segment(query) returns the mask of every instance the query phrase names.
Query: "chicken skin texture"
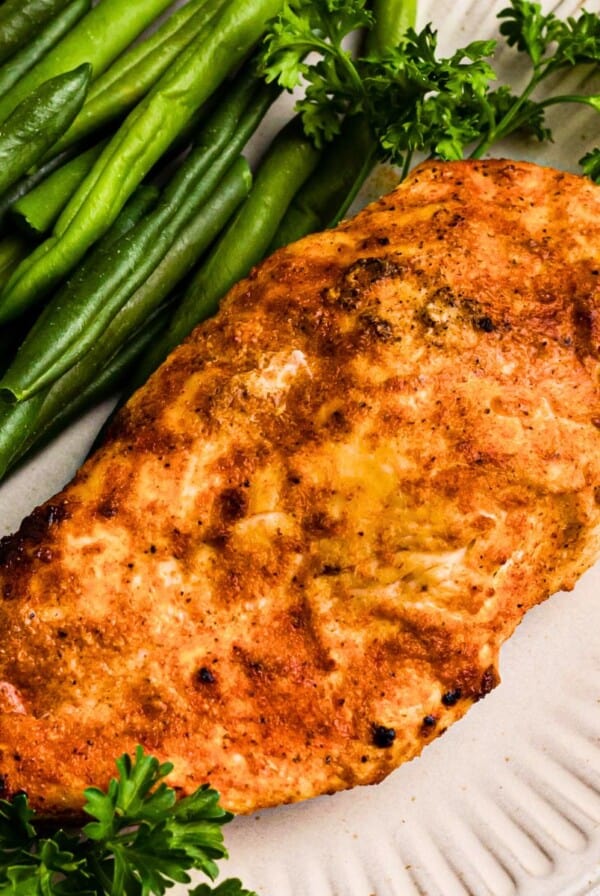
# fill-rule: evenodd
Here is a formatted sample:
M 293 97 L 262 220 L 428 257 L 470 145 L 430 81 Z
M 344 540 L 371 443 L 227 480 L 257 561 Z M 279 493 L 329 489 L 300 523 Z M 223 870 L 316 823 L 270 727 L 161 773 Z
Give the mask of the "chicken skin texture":
M 379 781 L 419 751 L 497 684 L 499 649 L 528 609 L 559 589 L 569 589 L 600 552 L 600 189 L 583 178 L 523 162 L 492 161 L 423 164 L 393 192 L 341 226 L 279 250 L 229 293 L 218 315 L 196 329 L 117 415 L 103 444 L 62 492 L 40 507 L 0 544 L 0 793 L 6 798 L 23 789 L 36 809 L 47 816 L 77 816 L 88 784 L 105 785 L 114 773 L 114 758 L 138 745 L 175 766 L 169 782 L 185 794 L 207 781 L 220 791 L 224 807 L 241 813 Z

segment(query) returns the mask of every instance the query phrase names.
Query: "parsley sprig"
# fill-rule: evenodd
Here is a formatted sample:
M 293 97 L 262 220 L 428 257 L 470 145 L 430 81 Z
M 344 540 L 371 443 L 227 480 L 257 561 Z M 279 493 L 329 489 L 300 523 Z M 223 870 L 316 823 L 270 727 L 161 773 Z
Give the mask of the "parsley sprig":
M 370 27 L 372 20 L 364 0 L 287 0 L 265 43 L 262 59 L 263 76 L 290 91 L 303 83 L 305 95 L 295 104 L 307 132 L 319 147 L 340 133 L 342 117 L 361 114 L 370 122 L 381 159 L 389 159 L 407 171 L 416 152 L 448 160 L 483 156 L 494 143 L 518 130 L 540 141 L 553 139 L 545 120 L 545 109 L 558 103 L 585 103 L 600 112 L 600 95 L 561 94 L 533 97 L 540 85 L 553 74 L 582 65 L 597 65 L 600 61 L 600 16 L 584 11 L 576 18 L 561 20 L 552 13 L 543 14 L 541 4 L 527 0 L 511 0 L 510 6 L 500 12 L 500 32 L 510 46 L 527 56 L 531 67 L 527 83 L 520 93 L 514 93 L 510 85 L 499 84 L 491 60 L 498 46 L 495 40 L 475 40 L 446 58 L 438 56 L 437 33 L 429 24 L 419 32 L 409 29 L 400 44 L 384 54 L 367 54 L 354 59 L 345 47 L 344 41 L 355 28 Z M 596 178 L 600 173 L 600 150 L 582 160 L 585 173 Z
M 174 769 L 171 763 L 161 763 L 138 747 L 134 758 L 126 754 L 117 759 L 118 778 L 112 779 L 106 792 L 93 787 L 85 790 L 84 813 L 93 819 L 78 832 L 58 830 L 45 837 L 25 795 L 19 794 L 11 801 L 0 800 L 0 894 L 19 896 L 161 896 L 175 883 L 190 884 L 190 870 L 200 870 L 213 882 L 218 874 L 217 861 L 227 857 L 221 827 L 233 817 L 220 806 L 218 793 L 206 785 L 187 797 L 177 799 L 176 792 L 162 780 Z M 229 879 L 216 886 L 204 883 L 187 890 L 190 896 L 255 896 L 236 879 Z
M 536 116 L 538 131 L 547 139 L 551 139 L 551 133 L 543 124 L 544 110 L 553 105 L 567 103 L 583 103 L 600 112 L 600 95 L 566 94 L 556 94 L 533 101 L 532 96 L 539 86 L 552 75 L 583 65 L 598 65 L 600 61 L 600 15 L 582 10 L 578 18 L 570 17 L 562 21 L 554 13 L 542 14 L 541 4 L 528 0 L 512 0 L 511 6 L 501 11 L 497 17 L 501 20 L 500 31 L 508 44 L 527 56 L 531 65 L 529 79 L 520 95 L 516 97 L 479 143 L 473 155 L 478 157 L 484 154 L 494 142 L 527 125 L 532 116 Z

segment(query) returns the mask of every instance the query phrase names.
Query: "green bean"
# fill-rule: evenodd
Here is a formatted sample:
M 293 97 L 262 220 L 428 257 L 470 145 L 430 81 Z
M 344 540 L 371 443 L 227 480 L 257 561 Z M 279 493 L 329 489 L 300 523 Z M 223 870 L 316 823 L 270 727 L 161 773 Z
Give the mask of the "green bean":
M 19 433 L 19 445 L 13 449 L 9 463 L 10 468 L 47 443 L 67 427 L 71 422 L 102 401 L 114 396 L 126 381 L 132 369 L 164 329 L 170 313 L 168 304 L 147 320 L 144 326 L 127 341 L 106 363 L 94 378 L 81 384 L 79 389 L 70 391 L 68 399 L 60 393 L 61 380 L 38 400 L 37 406 L 33 409 L 24 440 Z M 30 402 L 10 406 L 16 411 Z M 0 439 L 0 462 L 2 458 L 2 447 Z M 3 472 L 0 463 L 0 477 Z
M 134 387 L 141 385 L 172 349 L 188 335 L 196 324 L 215 313 L 223 295 L 263 257 L 292 198 L 305 180 L 309 177 L 319 160 L 319 153 L 302 133 L 298 122 L 295 118 L 278 134 L 262 162 L 250 194 L 238 213 L 192 281 L 173 317 L 165 336 L 157 343 L 143 360 L 133 383 Z
M 141 185 L 127 202 L 116 220 L 98 243 L 97 248 L 102 247 L 103 252 L 115 243 L 155 205 L 160 191 L 155 187 L 148 185 Z M 11 320 L 18 316 L 14 315 Z
M 128 112 L 145 94 L 198 33 L 223 7 L 225 0 L 189 0 L 186 4 L 168 19 L 163 24 L 150 38 L 132 47 L 124 54 L 102 75 L 92 85 L 83 108 L 69 129 L 52 151 L 60 151 L 87 136 L 94 131 Z
M 65 7 L 70 0 L 7 0 L 0 8 L 0 62 L 4 62 L 22 47 L 28 44 L 44 25 Z
M 54 381 L 80 358 L 100 335 L 130 296 L 145 280 L 159 263 L 198 207 L 208 199 L 262 117 L 274 96 L 271 88 L 241 76 L 227 101 L 219 107 L 203 131 L 197 147 L 191 152 L 166 188 L 155 210 L 130 231 L 114 250 L 98 246 L 43 310 L 0 385 L 6 396 L 20 401 Z
M 30 242 L 20 235 L 8 235 L 0 240 L 0 283 L 5 282 L 20 261 L 27 255 L 30 250 Z
M 11 57 L 9 61 L 0 67 L 0 95 L 4 94 L 26 74 L 89 10 L 91 5 L 91 0 L 73 0 L 51 20 L 44 27 L 29 43 Z
M 92 64 L 94 78 L 98 77 L 119 54 L 162 12 L 169 6 L 171 0 L 145 0 L 139 3 L 128 0 L 103 0 L 95 7 L 67 34 L 16 84 L 0 100 L 0 122 L 5 120 L 14 108 L 33 90 L 47 80 L 84 63 Z
M 38 161 L 73 119 L 83 104 L 91 75 L 91 65 L 84 64 L 41 85 L 20 104 L 0 128 L 0 193 L 5 192 L 33 165 Z
M 27 440 L 35 425 L 36 419 L 44 399 L 44 394 L 40 393 L 30 400 L 16 405 L 0 404 L 0 478 L 2 478 L 18 459 Z
M 115 218 L 130 193 L 165 151 L 194 114 L 238 63 L 242 60 L 264 31 L 267 21 L 278 12 L 284 0 L 231 0 L 224 9 L 194 40 L 133 111 L 110 142 L 86 179 L 62 213 L 49 246 L 32 255 L 16 272 L 0 297 L 0 316 L 5 317 L 7 309 L 21 308 L 45 294 L 72 269 Z
M 374 20 L 374 25 L 367 36 L 366 47 L 368 53 L 384 55 L 387 51 L 396 47 L 401 41 L 409 28 L 415 28 L 417 8 L 417 0 L 374 0 L 373 4 Z
M 77 155 L 78 151 L 76 147 L 72 147 L 59 157 L 53 158 L 47 162 L 41 161 L 23 177 L 18 180 L 10 189 L 0 196 L 0 229 L 5 222 L 7 216 L 15 202 L 25 195 L 66 162 Z
M 26 231 L 40 235 L 47 233 L 51 228 L 69 199 L 88 173 L 104 147 L 106 141 L 102 141 L 64 164 L 51 173 L 48 177 L 11 205 L 11 215 Z
M 139 186 L 130 198 L 113 224 L 98 244 L 97 249 L 107 250 L 118 247 L 120 240 L 134 228 L 155 206 L 159 197 L 159 190 L 153 185 L 144 184 Z
M 336 225 L 346 212 L 376 160 L 376 144 L 371 128 L 363 115 L 345 119 L 339 137 L 325 147 L 320 164 L 292 201 L 272 243 L 270 251 L 293 242 L 309 233 Z

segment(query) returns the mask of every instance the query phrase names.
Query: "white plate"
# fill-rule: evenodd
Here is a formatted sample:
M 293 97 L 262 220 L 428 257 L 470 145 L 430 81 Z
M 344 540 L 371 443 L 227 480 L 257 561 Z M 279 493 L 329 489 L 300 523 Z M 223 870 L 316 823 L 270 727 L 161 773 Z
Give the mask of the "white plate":
M 502 652 L 503 683 L 441 739 L 428 746 L 422 756 L 399 769 L 382 784 L 234 820 L 225 832 L 232 857 L 222 875 L 237 875 L 263 896 L 511 896 L 600 896 L 600 564 L 582 579 L 573 593 L 557 595 L 530 613 Z M 26 513 L 61 487 L 74 473 L 110 406 L 108 402 L 75 425 L 38 458 L 7 481 L 0 490 L 0 534 L 14 529 Z M 553 111 L 554 143 L 543 147 L 514 141 L 494 150 L 496 155 L 516 156 L 574 171 L 583 152 L 600 142 L 600 119 L 582 106 Z M 439 30 L 442 50 L 446 53 L 474 39 L 497 35 L 496 14 L 506 3 L 475 0 L 471 2 L 420 0 L 420 26 L 430 19 Z M 390 186 L 389 171 L 378 171 L 363 191 L 362 202 Z M 521 76 L 512 51 L 503 51 L 497 63 L 498 72 L 508 72 L 516 87 Z M 254 145 L 255 151 L 287 112 L 286 104 L 280 104 Z M 543 3 L 562 17 L 577 12 L 580 2 Z M 600 0 L 592 0 L 586 9 L 600 13 Z M 571 90 L 577 81 L 564 84 Z

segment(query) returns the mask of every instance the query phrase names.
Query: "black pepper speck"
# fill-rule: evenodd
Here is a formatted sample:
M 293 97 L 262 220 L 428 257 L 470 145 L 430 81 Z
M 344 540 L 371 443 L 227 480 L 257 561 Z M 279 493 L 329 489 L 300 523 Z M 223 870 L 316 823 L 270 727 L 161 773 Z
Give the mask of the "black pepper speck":
M 214 675 L 207 667 L 201 667 L 197 674 L 198 681 L 205 684 L 213 684 L 216 680 Z
M 373 741 L 374 745 L 380 748 L 388 748 L 392 746 L 396 737 L 396 733 L 395 729 L 386 727 L 381 725 L 375 725 L 373 728 Z
M 491 318 L 487 315 L 476 318 L 473 322 L 475 329 L 485 332 L 489 333 L 494 331 L 495 327 L 493 322 Z
M 441 700 L 442 704 L 448 707 L 454 706 L 458 701 L 462 695 L 461 688 L 457 688 L 447 692 L 442 696 Z

